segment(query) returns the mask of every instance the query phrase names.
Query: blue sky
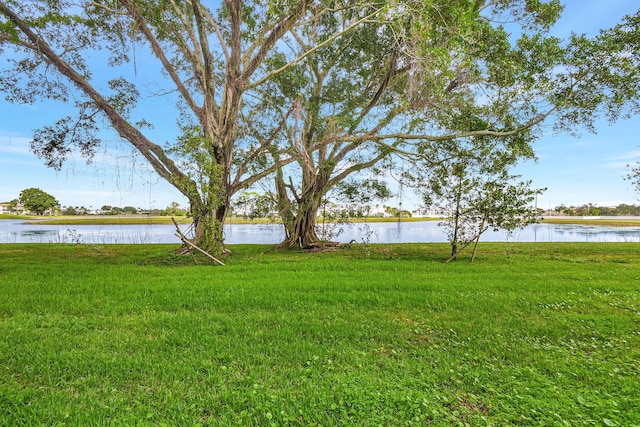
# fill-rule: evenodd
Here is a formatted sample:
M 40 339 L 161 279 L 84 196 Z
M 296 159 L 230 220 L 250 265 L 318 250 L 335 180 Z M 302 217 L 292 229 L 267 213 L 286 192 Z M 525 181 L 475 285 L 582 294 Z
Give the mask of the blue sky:
M 98 208 L 104 205 L 150 208 L 163 208 L 175 201 L 186 207 L 187 201 L 179 192 L 159 178 L 130 147 L 118 141 L 113 132 L 106 127 L 102 132 L 106 147 L 98 152 L 89 166 L 80 157 L 72 157 L 59 172 L 45 167 L 42 161 L 29 152 L 29 142 L 34 128 L 53 123 L 64 114 L 64 105 L 49 103 L 26 105 L 8 104 L 3 97 L 0 101 L 0 202 L 12 200 L 25 188 L 37 187 L 53 195 L 63 205 Z M 552 208 L 560 204 L 575 205 L 590 203 L 600 206 L 609 206 L 624 203 L 638 204 L 640 196 L 624 178 L 628 171 L 627 165 L 636 163 L 640 158 L 640 116 L 610 125 L 604 121 L 598 123 L 598 133 L 594 135 L 584 131 L 580 137 L 547 134 L 534 144 L 539 161 L 520 165 L 516 171 L 525 179 L 531 179 L 535 187 L 547 187 L 547 192 L 538 198 L 538 207 Z M 614 25 L 625 15 L 635 13 L 638 8 L 637 0 L 572 0 L 567 3 L 563 17 L 554 30 L 557 36 L 567 37 L 571 31 L 593 35 L 600 29 Z M 171 135 L 176 133 L 175 119 L 169 112 L 173 107 L 169 101 L 162 103 L 156 98 L 144 98 L 145 107 L 156 116 L 166 114 L 165 128 L 157 128 L 150 133 L 151 138 L 161 144 Z M 403 206 L 414 206 L 411 200 L 403 200 Z M 147 86 L 154 85 L 151 78 Z

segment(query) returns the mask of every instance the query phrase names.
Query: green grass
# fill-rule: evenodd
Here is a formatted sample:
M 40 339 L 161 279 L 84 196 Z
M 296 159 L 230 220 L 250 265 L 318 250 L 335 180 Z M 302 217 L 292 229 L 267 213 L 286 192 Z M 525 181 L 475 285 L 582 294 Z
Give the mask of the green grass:
M 4 214 L 0 214 L 0 220 L 14 220 L 29 219 L 32 217 L 20 215 Z
M 631 243 L 599 244 L 482 244 L 476 264 L 463 260 L 445 265 L 447 244 L 421 244 L 358 246 L 327 253 L 306 253 L 255 245 L 234 245 L 226 267 L 193 266 L 190 257 L 173 256 L 174 245 L 0 245 L 0 425 L 256 425 L 384 425 L 600 425 L 640 426 L 640 245 Z

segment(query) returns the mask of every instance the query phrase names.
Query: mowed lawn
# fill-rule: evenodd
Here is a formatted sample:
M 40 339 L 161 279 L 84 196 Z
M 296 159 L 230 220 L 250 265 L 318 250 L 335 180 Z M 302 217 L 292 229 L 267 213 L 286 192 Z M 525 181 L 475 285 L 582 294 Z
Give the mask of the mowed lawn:
M 276 250 L 271 246 L 235 245 L 225 267 L 194 263 L 189 256 L 176 257 L 172 245 L 0 245 L 0 425 L 220 425 L 262 426 L 267 425 L 375 426 L 418 425 L 561 425 L 640 426 L 640 243 L 481 244 L 477 262 L 462 260 L 445 265 L 447 244 L 363 245 L 322 253 Z

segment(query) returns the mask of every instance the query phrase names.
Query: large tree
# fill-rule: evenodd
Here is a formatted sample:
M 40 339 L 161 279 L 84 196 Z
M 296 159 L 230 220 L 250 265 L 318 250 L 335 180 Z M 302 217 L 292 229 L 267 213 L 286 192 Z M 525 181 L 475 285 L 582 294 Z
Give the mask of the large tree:
M 51 212 L 58 206 L 59 202 L 51 195 L 38 188 L 28 188 L 21 191 L 18 201 L 23 204 L 24 208 L 37 215 L 42 215 L 47 211 Z
M 421 2 L 404 1 L 391 3 L 380 21 L 370 20 L 328 44 L 328 38 L 372 10 L 336 10 L 334 14 L 320 16 L 303 26 L 291 28 L 287 49 L 270 58 L 267 65 L 277 69 L 312 46 L 320 46 L 263 87 L 270 96 L 262 96 L 258 115 L 262 122 L 281 122 L 285 128 L 271 143 L 272 164 L 278 164 L 282 156 L 293 157 L 296 162 L 280 164 L 274 177 L 281 215 L 286 229 L 285 244 L 311 246 L 319 243 L 315 223 L 321 201 L 330 191 L 365 169 L 378 171 L 400 156 L 414 163 L 413 173 L 419 175 L 438 167 L 443 149 L 449 148 L 449 157 L 454 157 L 467 138 L 491 138 L 502 141 L 515 153 L 530 156 L 531 144 L 543 131 L 543 124 L 553 123 L 556 131 L 574 131 L 578 126 L 593 130 L 594 119 L 604 113 L 612 121 L 622 114 L 633 114 L 638 108 L 638 16 L 628 17 L 623 24 L 592 39 L 577 34 L 564 41 L 551 36 L 549 30 L 559 17 L 562 9 L 558 2 L 520 1 L 437 1 Z M 264 141 L 266 137 L 260 126 L 248 124 L 248 130 Z
M 139 151 L 158 173 L 188 198 L 196 227 L 196 243 L 217 253 L 222 250 L 222 228 L 233 194 L 273 174 L 282 213 L 292 241 L 316 242 L 314 226 L 319 201 L 327 191 L 348 177 L 387 158 L 393 152 L 420 158 L 435 144 L 455 138 L 488 135 L 504 138 L 534 128 L 554 114 L 557 129 L 571 129 L 578 123 L 590 126 L 595 114 L 604 111 L 611 119 L 638 106 L 638 17 L 631 17 L 622 25 L 593 39 L 575 35 L 566 44 L 546 34 L 562 9 L 556 0 L 494 0 L 294 1 L 248 2 L 224 0 L 215 11 L 196 0 L 18 0 L 0 0 L 0 49 L 8 60 L 1 68 L 0 88 L 12 102 L 33 102 L 41 97 L 75 105 L 76 113 L 35 131 L 32 149 L 51 166 L 60 168 L 66 156 L 76 147 L 89 158 L 100 142 L 96 135 L 102 119 Z M 135 108 L 140 95 L 139 77 L 151 68 L 163 71 L 163 92 L 177 97 L 181 134 L 168 144 L 150 138 L 145 126 L 164 127 Z M 101 51 L 108 51 L 109 71 L 89 58 Z M 485 127 L 463 127 L 467 117 L 481 117 Z M 122 71 L 128 60 L 134 64 L 134 73 Z M 135 61 L 146 50 L 144 68 Z M 502 22 L 515 30 L 509 35 Z
M 230 205 L 230 196 L 274 170 L 276 165 L 258 170 L 248 167 L 268 146 L 262 141 L 252 146 L 239 136 L 240 115 L 252 107 L 245 100 L 266 82 L 300 60 L 308 52 L 302 52 L 279 69 L 264 70 L 263 63 L 269 53 L 280 48 L 292 27 L 318 15 L 334 13 L 332 7 L 310 8 L 312 1 L 266 3 L 225 0 L 216 11 L 209 9 L 196 0 L 84 0 L 78 1 L 9 0 L 0 2 L 0 48 L 9 61 L 2 66 L 0 88 L 11 102 L 31 102 L 43 98 L 76 105 L 76 113 L 35 131 L 32 148 L 51 167 L 60 168 L 70 152 L 77 148 L 89 159 L 100 142 L 97 134 L 102 119 L 136 149 L 160 175 L 188 198 L 195 225 L 195 239 L 198 244 L 217 253 L 222 250 L 222 226 Z M 163 93 L 175 93 L 179 103 L 181 135 L 167 146 L 163 141 L 152 141 L 144 132 L 148 125 L 167 126 L 134 110 L 140 94 L 136 80 L 151 67 L 162 72 L 164 78 Z M 134 74 L 124 72 L 121 64 L 136 60 L 136 54 L 143 48 L 147 50 L 143 68 L 137 65 Z M 107 50 L 110 71 L 89 58 L 102 50 Z M 279 129 L 275 122 L 265 138 L 272 139 Z M 359 8 L 359 2 L 351 2 L 347 8 Z M 337 31 L 327 41 L 340 37 L 342 33 Z M 360 25 L 357 20 L 345 32 Z M 292 160 L 284 157 L 281 162 L 286 163 Z

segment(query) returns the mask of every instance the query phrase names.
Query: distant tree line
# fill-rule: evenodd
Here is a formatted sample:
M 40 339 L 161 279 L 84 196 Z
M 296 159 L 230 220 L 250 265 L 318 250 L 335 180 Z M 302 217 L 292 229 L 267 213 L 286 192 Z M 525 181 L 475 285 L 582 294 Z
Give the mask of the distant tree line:
M 146 209 L 129 206 L 120 207 L 116 206 L 105 205 L 98 209 L 88 208 L 84 206 L 62 206 L 55 197 L 38 188 L 29 188 L 22 191 L 18 198 L 12 200 L 6 204 L 10 212 L 16 214 L 23 213 L 35 215 L 93 215 L 97 214 L 104 215 L 115 215 L 142 214 L 160 216 L 186 216 L 188 211 L 180 207 L 179 203 L 173 202 L 164 209 Z
M 146 209 L 138 207 L 128 206 L 120 207 L 118 206 L 104 205 L 99 209 L 95 210 L 87 208 L 83 206 L 67 206 L 62 208 L 60 212 L 63 215 L 88 215 L 92 214 L 109 215 L 130 215 L 141 214 L 157 216 L 186 216 L 188 212 L 184 209 L 176 202 L 172 202 L 170 205 L 163 209 Z
M 553 210 L 557 215 L 574 216 L 640 216 L 640 205 L 621 204 L 615 207 L 600 207 L 589 203 L 578 206 L 572 206 L 558 205 Z

